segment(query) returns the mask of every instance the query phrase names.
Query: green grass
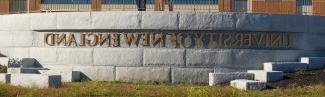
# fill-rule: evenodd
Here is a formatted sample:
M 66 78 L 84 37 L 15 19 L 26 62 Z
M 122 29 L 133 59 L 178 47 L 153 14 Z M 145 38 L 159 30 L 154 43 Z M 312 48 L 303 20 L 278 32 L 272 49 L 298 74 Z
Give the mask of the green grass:
M 251 90 L 247 91 L 238 90 L 228 86 L 215 86 L 211 87 L 206 85 L 178 84 L 151 83 L 133 83 L 111 82 L 84 81 L 86 82 L 69 83 L 65 83 L 62 87 L 58 88 L 40 89 L 34 88 L 30 89 L 26 88 L 11 86 L 7 84 L 0 84 L 0 97 L 122 97 L 183 97 L 325 97 L 325 84 L 310 86 L 301 87 L 292 85 L 292 86 L 286 89 L 279 88 L 260 91 L 255 91 Z

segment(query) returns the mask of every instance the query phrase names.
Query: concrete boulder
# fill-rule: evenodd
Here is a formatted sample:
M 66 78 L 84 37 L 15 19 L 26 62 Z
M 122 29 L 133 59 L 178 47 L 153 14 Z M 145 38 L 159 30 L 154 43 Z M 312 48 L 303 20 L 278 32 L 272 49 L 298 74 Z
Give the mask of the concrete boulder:
M 276 71 L 291 72 L 295 72 L 300 69 L 305 70 L 307 70 L 307 65 L 306 63 L 294 62 L 267 62 L 269 63 L 264 63 L 264 70 L 269 71 Z
M 261 90 L 266 88 L 266 84 L 268 83 L 261 81 L 248 80 L 242 79 L 237 79 L 239 80 L 234 80 L 230 82 L 230 85 L 235 88 L 243 90 Z
M 254 74 L 254 80 L 269 82 L 273 82 L 278 81 L 283 79 L 283 72 L 281 71 L 272 71 L 256 70 L 248 70 L 248 73 L 250 73 Z
M 301 63 L 305 63 L 309 65 L 307 65 L 308 70 L 312 70 L 325 68 L 325 57 L 302 57 L 301 59 Z
M 248 79 L 253 80 L 254 78 L 254 74 L 243 72 L 231 72 L 227 73 L 209 73 L 209 85 L 212 86 L 217 84 L 226 83 L 230 82 L 231 80 L 242 79 Z

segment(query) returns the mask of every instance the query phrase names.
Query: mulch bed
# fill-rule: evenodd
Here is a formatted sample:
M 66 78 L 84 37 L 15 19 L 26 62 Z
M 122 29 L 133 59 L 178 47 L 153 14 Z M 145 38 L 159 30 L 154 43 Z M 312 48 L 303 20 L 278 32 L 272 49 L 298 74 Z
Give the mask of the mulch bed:
M 306 71 L 294 73 L 289 73 L 285 74 L 284 80 L 283 80 L 276 82 L 270 83 L 268 84 L 270 88 L 274 88 L 276 87 L 283 88 L 287 88 L 291 86 L 307 86 L 314 85 L 325 84 L 325 69 L 322 69 L 320 70 Z

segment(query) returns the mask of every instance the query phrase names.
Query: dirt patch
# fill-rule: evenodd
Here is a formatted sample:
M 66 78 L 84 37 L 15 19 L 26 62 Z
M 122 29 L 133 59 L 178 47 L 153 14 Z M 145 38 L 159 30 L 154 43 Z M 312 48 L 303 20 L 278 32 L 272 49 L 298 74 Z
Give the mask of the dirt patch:
M 294 73 L 289 73 L 285 74 L 284 78 L 285 79 L 278 82 L 269 83 L 269 86 L 275 88 L 275 87 L 286 88 L 293 86 L 307 86 L 314 85 L 325 84 L 325 69 L 322 69 L 320 70 L 306 71 Z

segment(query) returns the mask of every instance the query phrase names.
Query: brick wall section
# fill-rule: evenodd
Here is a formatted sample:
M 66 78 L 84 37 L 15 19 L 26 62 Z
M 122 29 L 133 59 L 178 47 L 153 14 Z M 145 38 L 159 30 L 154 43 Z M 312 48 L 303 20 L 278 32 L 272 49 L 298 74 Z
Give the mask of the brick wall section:
M 218 5 L 220 13 L 221 12 L 231 12 L 232 10 L 232 0 L 218 0 Z
M 5 14 L 9 13 L 9 0 L 0 0 L 0 14 Z
M 325 16 L 325 0 L 313 0 L 312 4 L 313 6 L 313 15 Z
M 101 1 L 103 0 L 91 0 L 91 10 L 94 11 L 101 11 Z
M 252 6 L 251 11 L 254 13 L 265 13 L 282 14 L 295 14 L 296 12 L 296 0 L 251 0 Z
M 28 11 L 31 12 L 39 12 L 40 10 L 41 4 L 41 0 L 28 0 Z

